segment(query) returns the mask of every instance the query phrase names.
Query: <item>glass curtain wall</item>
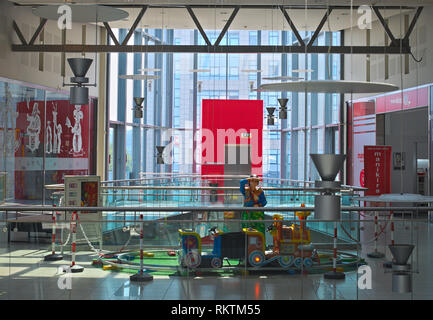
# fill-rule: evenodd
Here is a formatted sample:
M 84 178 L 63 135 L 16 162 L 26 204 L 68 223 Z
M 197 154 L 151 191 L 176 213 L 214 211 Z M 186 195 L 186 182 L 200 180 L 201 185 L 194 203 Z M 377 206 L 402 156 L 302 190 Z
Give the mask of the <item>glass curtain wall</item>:
M 109 125 L 107 149 L 108 160 L 107 175 L 109 179 L 139 178 L 141 172 L 170 172 L 186 174 L 200 172 L 200 164 L 194 161 L 192 140 L 201 124 L 201 104 L 203 99 L 262 99 L 264 105 L 263 176 L 302 181 L 305 173 L 307 180 L 313 180 L 318 176 L 307 155 L 307 166 L 304 173 L 305 143 L 307 147 L 307 153 L 339 152 L 339 124 L 340 96 L 336 94 L 311 93 L 306 95 L 302 92 L 262 92 L 254 90 L 262 84 L 272 82 L 261 78 L 281 76 L 301 77 L 307 80 L 340 79 L 340 56 L 331 54 L 272 54 L 152 53 L 143 52 L 139 53 L 109 53 L 109 80 L 108 101 Z M 297 40 L 292 31 L 275 31 L 229 30 L 221 41 L 221 45 L 293 45 Z M 180 45 L 205 45 L 204 39 L 197 30 L 186 30 L 138 29 L 130 40 L 130 44 L 147 44 L 162 43 Z M 267 106 L 279 108 L 277 98 L 289 98 L 287 119 L 275 119 L 275 125 L 266 125 Z M 321 32 L 314 45 L 340 45 L 340 33 Z M 123 74 L 146 74 L 139 69 L 160 69 L 160 71 L 147 71 L 151 75 L 158 75 L 159 79 L 145 80 L 125 80 L 118 77 Z M 144 97 L 144 117 L 138 119 L 133 117 L 134 97 Z M 156 164 L 157 145 L 170 146 L 165 153 L 166 164 Z M 210 42 L 214 43 L 219 34 L 220 30 L 205 30 Z M 114 33 L 120 42 L 126 36 L 128 29 L 115 29 Z M 313 32 L 301 32 L 301 36 L 308 40 Z M 294 72 L 300 69 L 312 69 L 314 72 Z M 307 102 L 307 123 L 305 119 L 305 102 Z M 192 69 L 203 71 L 192 73 Z
M 52 191 L 45 189 L 45 185 L 64 183 L 64 175 L 81 175 L 94 174 L 95 154 L 89 151 L 97 148 L 90 133 L 96 130 L 93 126 L 96 110 L 97 100 L 91 98 L 88 105 L 70 105 L 69 100 L 69 93 L 31 84 L 4 78 L 0 78 L 0 204 L 4 202 L 26 204 L 52 204 Z

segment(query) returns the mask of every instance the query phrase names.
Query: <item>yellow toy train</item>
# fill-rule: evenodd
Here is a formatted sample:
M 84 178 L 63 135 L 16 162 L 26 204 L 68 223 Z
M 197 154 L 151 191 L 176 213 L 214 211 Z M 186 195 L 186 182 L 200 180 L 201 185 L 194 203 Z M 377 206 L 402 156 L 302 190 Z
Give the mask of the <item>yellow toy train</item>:
M 239 259 L 239 261 L 247 261 L 248 266 L 260 268 L 266 265 L 273 266 L 280 266 L 285 269 L 293 267 L 297 269 L 308 269 L 313 265 L 314 261 L 318 261 L 317 253 L 311 244 L 311 236 L 310 231 L 306 226 L 305 221 L 311 212 L 296 212 L 296 216 L 300 219 L 300 223 L 289 226 L 283 225 L 283 216 L 277 214 L 273 216 L 274 222 L 268 229 L 273 238 L 273 247 L 271 251 L 266 251 L 265 235 L 263 233 L 251 228 L 245 228 L 238 232 L 229 232 L 225 233 L 215 228 L 210 230 L 214 239 L 212 252 L 202 252 L 201 239 L 198 233 L 191 231 L 179 230 L 180 240 L 180 248 L 178 257 L 180 266 L 187 268 L 222 268 L 224 260 L 233 259 Z

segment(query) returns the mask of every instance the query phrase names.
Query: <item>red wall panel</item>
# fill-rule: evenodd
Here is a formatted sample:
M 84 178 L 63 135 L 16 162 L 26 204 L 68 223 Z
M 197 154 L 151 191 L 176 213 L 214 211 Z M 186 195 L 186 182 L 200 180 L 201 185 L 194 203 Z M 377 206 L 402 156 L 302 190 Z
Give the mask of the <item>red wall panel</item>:
M 204 175 L 224 174 L 224 167 L 223 163 L 219 163 L 224 160 L 224 154 L 225 144 L 231 144 L 234 140 L 236 144 L 251 144 L 251 153 L 256 155 L 255 159 L 252 159 L 252 173 L 262 176 L 262 160 L 263 108 L 263 100 L 230 100 L 202 99 L 202 129 L 207 129 L 212 133 L 213 139 L 213 153 L 214 151 L 213 161 L 207 152 L 203 149 L 202 158 L 201 174 Z M 221 130 L 229 130 L 232 129 L 232 133 L 227 136 L 221 144 L 222 138 L 218 144 L 218 133 L 221 138 Z

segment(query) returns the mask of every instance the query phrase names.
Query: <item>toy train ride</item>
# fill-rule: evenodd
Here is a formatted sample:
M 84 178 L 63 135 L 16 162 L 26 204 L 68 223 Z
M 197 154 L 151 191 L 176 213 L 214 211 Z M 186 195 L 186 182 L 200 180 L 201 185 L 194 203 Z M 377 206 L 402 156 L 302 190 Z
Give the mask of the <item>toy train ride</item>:
M 198 268 L 222 268 L 224 260 L 230 265 L 229 259 L 238 260 L 240 264 L 246 262 L 249 267 L 258 268 L 265 266 L 279 266 L 285 269 L 294 268 L 300 270 L 309 268 L 315 263 L 321 263 L 317 252 L 311 243 L 311 233 L 305 222 L 310 213 L 309 211 L 302 212 L 300 211 L 295 213 L 300 220 L 300 224 L 292 224 L 291 226 L 283 225 L 283 216 L 277 214 L 273 216 L 273 223 L 267 230 L 273 236 L 273 245 L 272 250 L 266 251 L 265 235 L 263 233 L 251 228 L 244 228 L 238 232 L 223 232 L 215 228 L 210 229 L 211 237 L 213 240 L 213 248 L 211 252 L 206 252 L 202 250 L 202 240 L 197 232 L 189 230 L 179 230 L 180 240 L 180 249 L 178 255 L 179 265 L 183 268 L 197 269 Z

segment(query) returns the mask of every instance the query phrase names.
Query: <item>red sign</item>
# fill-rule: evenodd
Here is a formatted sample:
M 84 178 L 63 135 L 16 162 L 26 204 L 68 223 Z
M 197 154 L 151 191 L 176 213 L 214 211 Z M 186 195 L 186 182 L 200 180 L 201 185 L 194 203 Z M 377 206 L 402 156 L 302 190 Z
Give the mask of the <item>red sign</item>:
M 365 193 L 365 195 L 379 195 L 389 193 L 391 192 L 391 146 L 364 146 L 364 175 L 365 187 L 369 189 Z
M 429 105 L 428 101 L 429 91 L 427 86 L 422 88 L 418 88 L 406 91 L 380 97 L 376 98 L 376 114 L 407 109 L 410 109 L 418 107 L 424 107 Z
M 373 101 L 368 101 L 366 102 L 355 102 L 353 105 L 353 116 L 354 118 L 363 116 L 375 114 L 375 102 Z

